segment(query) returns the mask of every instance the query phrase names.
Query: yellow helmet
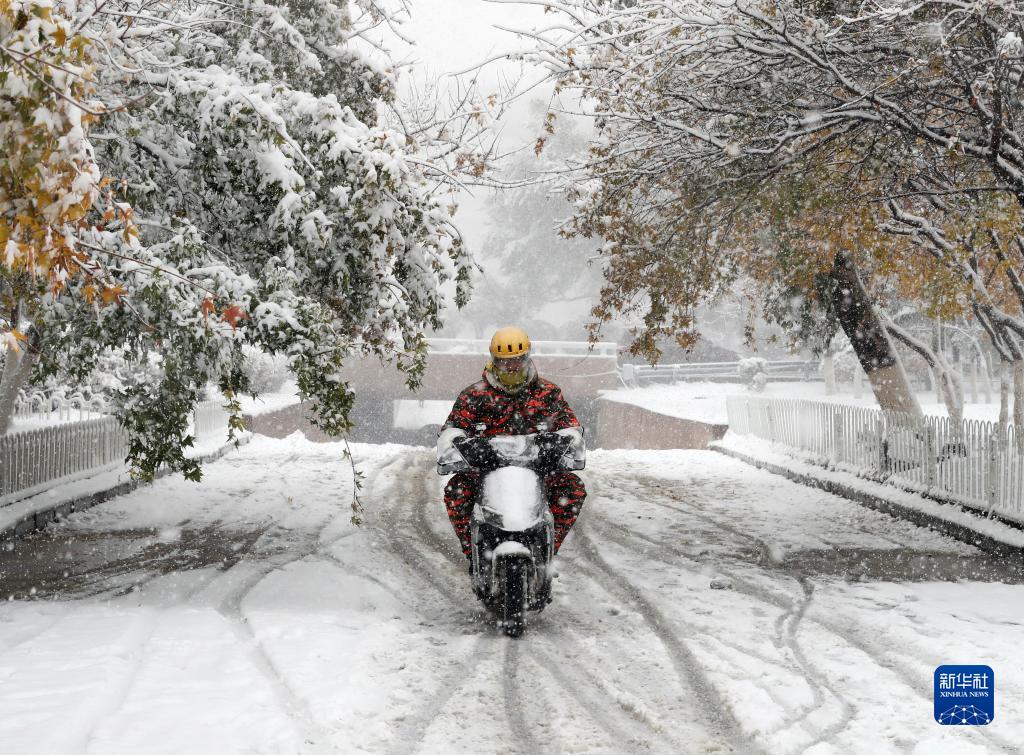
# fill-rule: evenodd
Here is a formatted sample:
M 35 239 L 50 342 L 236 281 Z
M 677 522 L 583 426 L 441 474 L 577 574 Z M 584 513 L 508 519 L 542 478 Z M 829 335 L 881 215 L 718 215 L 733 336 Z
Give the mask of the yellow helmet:
M 509 326 L 497 330 L 491 338 L 489 350 L 492 358 L 500 359 L 528 355 L 531 347 L 530 340 L 525 331 L 519 327 Z

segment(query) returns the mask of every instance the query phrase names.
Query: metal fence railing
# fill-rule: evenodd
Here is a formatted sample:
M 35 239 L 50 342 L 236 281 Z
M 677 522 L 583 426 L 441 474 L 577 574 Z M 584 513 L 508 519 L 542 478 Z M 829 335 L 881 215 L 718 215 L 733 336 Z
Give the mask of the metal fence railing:
M 127 436 L 115 417 L 106 416 L 77 422 L 70 422 L 0 435 L 0 507 L 41 492 L 53 486 L 97 474 L 122 465 L 127 454 Z M 192 431 L 197 440 L 227 439 L 227 413 L 219 401 L 206 401 L 197 405 L 193 418 Z
M 44 423 L 59 422 L 82 421 L 107 415 L 107 402 L 103 396 L 86 391 L 68 391 L 50 388 L 30 388 L 20 390 L 14 404 L 13 417 L 23 421 L 37 420 Z
M 629 364 L 620 365 L 620 372 L 624 382 L 628 385 L 638 385 L 686 381 L 742 382 L 739 372 L 739 361 L 727 362 L 691 363 L 657 365 L 653 366 L 644 364 L 637 365 Z M 770 381 L 804 381 L 818 379 L 818 361 L 783 360 L 783 361 L 765 361 L 765 374 Z
M 549 356 L 558 355 L 588 357 L 617 357 L 618 347 L 615 342 L 561 341 L 535 341 L 530 343 L 532 353 L 537 356 Z M 473 354 L 488 355 L 490 340 L 480 339 L 429 338 L 429 352 L 435 354 Z
M 1024 440 L 1014 426 L 1001 427 L 998 423 L 972 420 L 955 423 L 946 417 L 922 417 L 870 408 L 812 401 L 731 396 L 726 401 L 731 432 L 749 434 L 814 454 L 823 463 L 848 465 L 864 475 L 892 482 L 910 490 L 929 493 L 956 501 L 989 514 L 995 514 L 1024 524 Z

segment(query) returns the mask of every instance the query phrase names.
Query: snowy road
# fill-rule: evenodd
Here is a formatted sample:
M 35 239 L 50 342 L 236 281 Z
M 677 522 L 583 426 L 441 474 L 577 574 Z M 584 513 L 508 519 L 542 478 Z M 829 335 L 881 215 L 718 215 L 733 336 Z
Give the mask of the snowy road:
M 0 555 L 0 617 L 0 743 L 11 753 L 656 752 L 950 752 L 1017 752 L 1024 739 L 1024 657 L 1018 649 L 1024 626 L 1024 574 L 967 546 L 708 452 L 595 452 L 585 475 L 591 494 L 579 524 L 563 550 L 555 600 L 519 641 L 505 639 L 476 605 L 440 501 L 440 484 L 429 451 L 397 446 L 356 446 L 365 483 L 366 524 L 353 527 L 346 504 L 350 473 L 338 447 L 293 439 L 260 439 L 208 468 L 203 485 L 168 479 L 83 514 Z M 996 721 L 988 727 L 939 727 L 932 719 L 932 671 L 941 663 L 988 663 L 996 672 Z

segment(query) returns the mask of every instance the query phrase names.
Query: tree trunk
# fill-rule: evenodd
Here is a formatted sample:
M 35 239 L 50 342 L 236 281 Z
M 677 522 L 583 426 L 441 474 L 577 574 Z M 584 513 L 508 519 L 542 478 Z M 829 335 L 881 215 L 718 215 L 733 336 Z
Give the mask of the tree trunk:
M 879 406 L 884 410 L 908 413 L 921 417 L 923 413 L 911 389 L 906 374 L 895 350 L 861 282 L 851 255 L 845 251 L 840 251 L 836 255 L 830 274 L 832 303 L 840 324 L 850 341 L 869 381 Z
M 38 357 L 37 349 L 23 347 L 18 351 L 8 348 L 3 373 L 0 377 L 0 435 L 6 433 L 12 424 L 15 401 L 19 391 L 28 382 Z
M 979 399 L 978 384 L 979 371 L 977 357 L 971 361 L 970 382 L 970 386 L 971 404 L 977 404 Z

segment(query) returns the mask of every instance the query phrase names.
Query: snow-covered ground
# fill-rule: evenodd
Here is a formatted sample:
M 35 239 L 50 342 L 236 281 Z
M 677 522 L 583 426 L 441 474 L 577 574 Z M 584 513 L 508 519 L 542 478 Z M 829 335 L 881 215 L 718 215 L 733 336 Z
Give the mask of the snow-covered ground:
M 441 485 L 428 450 L 398 446 L 353 446 L 364 477 L 365 524 L 350 524 L 350 470 L 338 444 L 314 444 L 294 435 L 284 440 L 259 438 L 208 468 L 201 486 L 170 478 L 81 514 L 0 554 L 0 586 L 12 599 L 0 605 L 0 742 L 11 753 L 633 752 L 924 753 L 1018 752 L 1024 737 L 1024 657 L 1019 651 L 1024 591 L 1022 571 L 959 543 L 707 451 L 595 451 L 584 474 L 592 495 L 562 553 L 555 600 L 518 641 L 502 637 L 474 600 L 440 500 Z M 988 663 L 997 673 L 996 718 L 988 727 L 941 727 L 932 720 L 932 671 L 942 663 Z
M 298 385 L 292 380 L 284 384 L 279 391 L 269 393 L 262 393 L 255 397 L 244 395 L 238 398 L 243 414 L 253 416 L 268 413 L 300 403 L 302 398 L 298 395 Z
M 727 424 L 726 397 L 730 395 L 749 395 L 757 397 L 805 399 L 870 407 L 878 407 L 873 395 L 866 382 L 861 397 L 856 397 L 846 385 L 843 390 L 832 395 L 826 395 L 823 381 L 768 383 L 762 393 L 751 392 L 740 383 L 682 382 L 603 392 L 602 398 L 637 405 L 660 414 L 716 424 Z M 996 421 L 999 413 L 998 392 L 994 392 L 994 403 L 965 403 L 965 419 Z M 916 394 L 923 410 L 928 415 L 947 416 L 945 406 L 936 397 L 934 390 Z

